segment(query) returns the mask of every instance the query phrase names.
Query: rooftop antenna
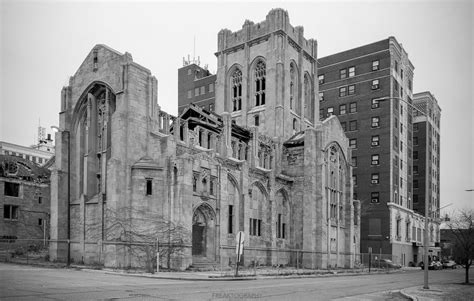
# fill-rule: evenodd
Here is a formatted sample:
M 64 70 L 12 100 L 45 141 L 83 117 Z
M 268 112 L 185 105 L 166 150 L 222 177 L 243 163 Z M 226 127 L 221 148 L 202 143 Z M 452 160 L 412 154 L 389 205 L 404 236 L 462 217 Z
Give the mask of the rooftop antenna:
M 195 44 L 196 44 L 195 40 L 195 36 L 193 36 L 193 62 L 195 62 Z

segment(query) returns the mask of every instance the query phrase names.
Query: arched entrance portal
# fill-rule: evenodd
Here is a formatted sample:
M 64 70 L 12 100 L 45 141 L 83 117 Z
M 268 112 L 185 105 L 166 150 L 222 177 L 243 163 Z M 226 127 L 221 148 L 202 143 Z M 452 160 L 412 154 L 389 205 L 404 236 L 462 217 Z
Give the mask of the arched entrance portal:
M 192 236 L 192 250 L 193 262 L 198 261 L 202 258 L 206 258 L 210 260 L 215 260 L 215 214 L 213 209 L 207 204 L 202 204 L 196 208 L 193 215 Z

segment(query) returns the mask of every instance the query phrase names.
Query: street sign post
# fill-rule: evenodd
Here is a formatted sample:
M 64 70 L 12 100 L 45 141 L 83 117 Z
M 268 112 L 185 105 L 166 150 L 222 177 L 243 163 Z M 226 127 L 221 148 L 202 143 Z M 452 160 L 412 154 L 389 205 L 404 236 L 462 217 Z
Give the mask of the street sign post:
M 238 268 L 240 260 L 240 258 L 243 252 L 243 245 L 245 237 L 245 235 L 243 231 L 239 231 L 236 236 L 236 256 L 237 254 L 236 262 L 236 266 L 235 277 L 239 276 L 238 275 Z

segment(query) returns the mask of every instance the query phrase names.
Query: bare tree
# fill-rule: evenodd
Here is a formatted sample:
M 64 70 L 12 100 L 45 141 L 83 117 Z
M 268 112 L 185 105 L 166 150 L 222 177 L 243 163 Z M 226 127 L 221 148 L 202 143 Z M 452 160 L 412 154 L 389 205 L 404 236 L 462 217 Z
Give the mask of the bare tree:
M 154 271 L 157 255 L 159 252 L 161 266 L 170 268 L 173 256 L 181 253 L 186 246 L 191 236 L 191 231 L 181 224 L 172 222 L 164 215 L 147 208 L 135 208 L 123 207 L 119 209 L 106 208 L 105 213 L 104 234 L 104 240 L 109 244 L 115 244 L 125 246 L 135 261 L 141 264 L 149 273 Z M 87 226 L 89 239 L 99 239 L 100 235 L 100 225 L 95 222 Z
M 452 238 L 453 238 L 453 256 L 458 262 L 462 264 L 465 269 L 465 284 L 469 284 L 469 269 L 473 262 L 474 258 L 474 209 L 469 209 L 467 210 L 462 210 L 455 212 L 452 218 L 447 224 Z

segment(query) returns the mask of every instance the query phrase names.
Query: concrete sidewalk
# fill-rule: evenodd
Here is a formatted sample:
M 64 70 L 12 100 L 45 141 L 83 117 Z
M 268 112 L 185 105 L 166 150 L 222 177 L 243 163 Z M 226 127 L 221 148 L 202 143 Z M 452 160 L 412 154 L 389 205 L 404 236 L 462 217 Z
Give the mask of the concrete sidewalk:
M 152 278 L 163 279 L 167 279 L 195 281 L 234 281 L 245 280 L 268 279 L 284 279 L 307 278 L 329 277 L 346 276 L 353 276 L 373 274 L 384 274 L 388 272 L 385 270 L 372 270 L 370 274 L 368 271 L 346 270 L 334 270 L 330 271 L 326 270 L 309 271 L 296 273 L 289 271 L 282 270 L 278 272 L 271 270 L 267 271 L 263 270 L 258 271 L 256 275 L 248 271 L 244 271 L 240 272 L 238 277 L 233 277 L 233 272 L 227 271 L 224 273 L 218 271 L 200 272 L 169 272 L 171 271 L 158 272 L 153 274 L 149 273 L 128 271 L 109 269 L 106 268 L 98 270 L 83 266 L 72 266 L 70 267 L 85 271 L 127 276 Z M 389 271 L 391 273 L 398 273 L 413 270 L 412 268 L 401 269 Z
M 474 300 L 474 284 L 468 285 L 453 283 L 448 284 L 437 284 L 429 285 L 429 289 L 423 289 L 423 285 L 408 288 L 400 290 L 400 293 L 406 297 L 412 300 L 426 301 L 431 300 Z
M 357 269 L 347 270 L 343 269 L 331 270 L 307 270 L 263 268 L 259 268 L 255 271 L 251 269 L 247 269 L 239 270 L 239 277 L 233 277 L 234 271 L 229 269 L 221 271 L 205 271 L 199 272 L 177 271 L 162 271 L 153 274 L 138 270 L 120 270 L 116 269 L 99 267 L 95 268 L 90 266 L 77 264 L 72 264 L 69 268 L 74 269 L 97 273 L 102 273 L 116 275 L 174 280 L 203 281 L 228 281 L 245 280 L 268 279 L 284 279 L 309 278 L 347 276 L 353 276 L 374 274 L 401 273 L 419 269 L 420 268 L 405 267 L 393 270 L 373 269 L 369 273 L 367 269 Z M 42 262 L 9 262 L 9 264 L 15 264 L 28 265 L 52 268 L 68 268 L 64 263 Z

